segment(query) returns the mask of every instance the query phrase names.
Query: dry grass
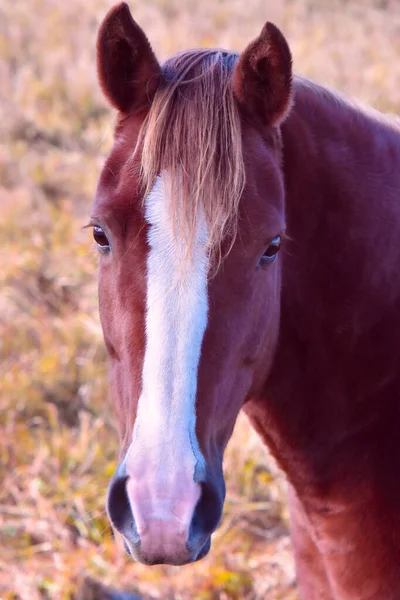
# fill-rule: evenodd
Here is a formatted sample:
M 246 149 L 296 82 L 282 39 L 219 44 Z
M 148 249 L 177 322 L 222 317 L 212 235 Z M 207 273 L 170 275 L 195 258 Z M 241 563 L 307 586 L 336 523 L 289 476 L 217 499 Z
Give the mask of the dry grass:
M 106 485 L 115 466 L 117 437 L 108 400 L 105 358 L 96 307 L 96 257 L 91 252 L 90 233 L 83 231 L 100 166 L 111 141 L 112 118 L 100 95 L 95 78 L 94 51 L 96 28 L 111 3 L 106 0 L 2 0 L 0 7 L 0 201 L 1 205 L 0 344 L 0 598 L 4 600 L 68 599 L 97 600 L 104 594 L 85 580 L 89 576 L 107 585 L 138 592 L 145 598 L 207 599 L 296 599 L 293 565 L 289 547 L 284 481 L 246 422 L 241 419 L 229 448 L 226 463 L 228 494 L 223 525 L 215 536 L 212 554 L 196 566 L 144 568 L 129 561 L 113 538 L 103 511 Z M 258 33 L 267 17 L 280 25 L 290 40 L 295 59 L 296 70 L 384 110 L 400 113 L 400 17 L 397 2 L 351 2 L 284 0 L 267 3 L 263 0 L 137 0 L 131 9 L 149 35 L 161 58 L 188 46 L 222 46 L 239 50 Z

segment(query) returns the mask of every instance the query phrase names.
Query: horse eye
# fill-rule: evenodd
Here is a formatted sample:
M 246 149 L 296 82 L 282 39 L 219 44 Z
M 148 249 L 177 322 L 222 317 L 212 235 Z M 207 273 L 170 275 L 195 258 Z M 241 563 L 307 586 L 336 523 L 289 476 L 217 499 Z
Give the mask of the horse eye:
M 263 258 L 265 261 L 272 262 L 275 258 L 277 254 L 279 251 L 281 243 L 281 239 L 280 236 L 276 236 L 271 242 L 270 244 L 264 253 Z
M 93 229 L 93 235 L 94 239 L 98 246 L 101 251 L 106 251 L 110 250 L 110 244 L 108 239 L 102 228 L 98 226 L 94 226 Z

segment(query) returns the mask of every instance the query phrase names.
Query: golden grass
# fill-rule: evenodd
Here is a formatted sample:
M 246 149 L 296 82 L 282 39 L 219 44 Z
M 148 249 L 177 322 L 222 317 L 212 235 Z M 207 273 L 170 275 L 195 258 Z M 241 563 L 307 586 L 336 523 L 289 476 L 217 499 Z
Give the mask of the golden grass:
M 112 117 L 98 90 L 95 75 L 94 49 L 97 26 L 112 2 L 105 0 L 3 0 L 0 6 L 0 231 L 1 237 L 0 262 L 0 599 L 9 600 L 117 598 L 92 586 L 87 577 L 120 589 L 135 590 L 143 597 L 200 600 L 297 598 L 288 536 L 284 480 L 244 419 L 240 419 L 227 453 L 225 466 L 228 491 L 224 522 L 215 537 L 211 555 L 195 566 L 146 568 L 131 562 L 112 535 L 103 511 L 106 486 L 116 463 L 117 438 L 108 397 L 105 356 L 97 313 L 96 284 L 96 256 L 91 250 L 90 232 L 81 230 L 86 221 L 100 166 L 111 143 Z M 239 50 L 258 33 L 267 18 L 276 22 L 288 36 L 294 53 L 296 71 L 387 111 L 400 112 L 400 18 L 396 2 L 352 2 L 284 0 L 267 3 L 263 0 L 139 0 L 131 3 L 133 14 L 146 30 L 161 59 L 189 46 L 221 46 Z

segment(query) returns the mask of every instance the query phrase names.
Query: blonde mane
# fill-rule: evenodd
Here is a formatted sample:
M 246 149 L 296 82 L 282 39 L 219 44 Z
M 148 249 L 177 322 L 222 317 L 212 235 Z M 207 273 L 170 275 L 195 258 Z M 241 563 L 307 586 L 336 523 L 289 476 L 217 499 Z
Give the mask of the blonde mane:
M 237 104 L 234 98 L 231 85 L 231 74 L 238 55 L 217 50 L 194 50 L 182 53 L 167 61 L 163 67 L 164 81 L 157 91 L 148 115 L 142 127 L 139 143 L 142 151 L 141 162 L 141 180 L 146 197 L 150 192 L 158 175 L 164 171 L 168 172 L 171 185 L 171 215 L 175 233 L 183 240 L 187 249 L 187 256 L 191 256 L 193 242 L 197 228 L 199 211 L 203 211 L 208 227 L 208 249 L 221 259 L 223 246 L 228 238 L 228 250 L 233 243 L 237 229 L 238 207 L 245 183 L 245 171 L 242 152 L 241 125 Z

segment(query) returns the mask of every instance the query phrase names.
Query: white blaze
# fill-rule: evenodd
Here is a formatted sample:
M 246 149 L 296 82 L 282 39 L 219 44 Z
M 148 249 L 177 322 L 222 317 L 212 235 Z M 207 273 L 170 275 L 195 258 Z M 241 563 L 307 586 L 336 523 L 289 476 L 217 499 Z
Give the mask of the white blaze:
M 206 328 L 208 307 L 207 288 L 208 259 L 206 249 L 207 230 L 204 218 L 199 218 L 199 224 L 194 243 L 193 260 L 182 261 L 186 251 L 182 240 L 174 238 L 170 207 L 170 188 L 168 176 L 158 177 L 153 189 L 146 200 L 145 208 L 149 231 L 148 236 L 146 342 L 142 382 L 142 393 L 139 400 L 132 442 L 126 458 L 127 473 L 130 477 L 127 489 L 139 535 L 147 530 L 148 522 L 155 518 L 161 522 L 176 519 L 182 523 L 182 536 L 186 536 L 193 511 L 200 494 L 200 486 L 196 483 L 204 471 L 204 462 L 195 433 L 195 405 L 198 368 L 203 337 Z M 166 539 L 163 546 L 169 545 Z

